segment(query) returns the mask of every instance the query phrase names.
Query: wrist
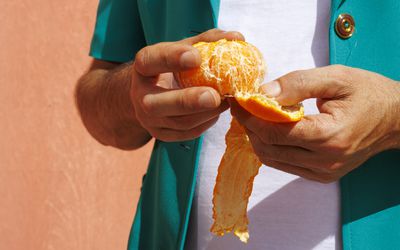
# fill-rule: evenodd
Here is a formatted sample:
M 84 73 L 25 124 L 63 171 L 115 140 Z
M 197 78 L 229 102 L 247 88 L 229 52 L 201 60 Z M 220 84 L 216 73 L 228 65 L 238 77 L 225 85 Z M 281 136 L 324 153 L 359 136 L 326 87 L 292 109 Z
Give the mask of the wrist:
M 109 94 L 104 100 L 106 104 L 102 106 L 103 111 L 106 111 L 105 120 L 105 124 L 107 124 L 108 130 L 112 133 L 113 141 L 112 146 L 122 149 L 135 149 L 140 147 L 147 143 L 152 138 L 146 129 L 142 127 L 136 116 L 135 109 L 130 97 L 132 73 L 132 63 L 124 64 L 108 72 L 105 77 L 105 85 L 116 89 L 113 91 L 103 91 Z M 111 109 L 109 110 L 103 110 L 107 106 Z M 107 105 L 108 104 L 112 103 L 113 105 Z M 120 85 L 117 88 L 116 85 Z
M 83 122 L 89 133 L 98 141 L 104 145 L 112 146 L 123 149 L 135 149 L 144 145 L 151 137 L 148 132 L 144 129 L 136 119 L 134 108 L 131 102 L 129 93 L 130 87 L 130 80 L 129 65 L 121 65 L 113 69 L 105 68 L 97 68 L 93 69 L 79 79 L 75 92 L 76 103 Z

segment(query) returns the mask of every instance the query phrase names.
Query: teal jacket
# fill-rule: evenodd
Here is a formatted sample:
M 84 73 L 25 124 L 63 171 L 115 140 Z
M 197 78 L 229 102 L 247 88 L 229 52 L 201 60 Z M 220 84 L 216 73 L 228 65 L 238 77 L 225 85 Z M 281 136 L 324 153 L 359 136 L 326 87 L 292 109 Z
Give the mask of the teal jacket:
M 90 55 L 98 59 L 119 62 L 126 62 L 132 60 L 136 52 L 146 45 L 164 41 L 176 41 L 216 27 L 218 18 L 219 0 L 100 0 Z M 170 143 L 156 141 L 147 172 L 143 181 L 142 190 L 129 240 L 129 249 L 182 249 L 184 245 L 195 186 L 199 155 L 202 139 L 198 138 L 194 140 Z M 400 249 L 400 150 L 389 150 L 373 157 L 358 168 L 341 179 L 341 207 L 343 248 L 351 250 L 362 249 Z M 330 63 L 347 65 L 377 72 L 393 79 L 400 80 L 400 0 L 333 0 L 331 10 L 330 37 Z M 340 13 L 349 13 L 354 19 L 356 28 L 352 38 L 342 39 L 334 32 L 334 22 Z

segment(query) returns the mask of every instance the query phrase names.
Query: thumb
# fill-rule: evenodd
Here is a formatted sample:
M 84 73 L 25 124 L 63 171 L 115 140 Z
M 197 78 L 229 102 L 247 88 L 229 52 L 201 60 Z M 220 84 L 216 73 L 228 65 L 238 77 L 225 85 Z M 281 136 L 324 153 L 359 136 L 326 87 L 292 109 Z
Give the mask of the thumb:
M 341 81 L 340 78 L 330 66 L 327 67 L 296 71 L 289 73 L 271 82 L 265 84 L 261 86 L 261 90 L 269 97 L 273 97 L 282 105 L 287 106 L 294 105 L 306 99 L 312 98 L 331 99 L 343 96 L 343 91 L 347 81 Z

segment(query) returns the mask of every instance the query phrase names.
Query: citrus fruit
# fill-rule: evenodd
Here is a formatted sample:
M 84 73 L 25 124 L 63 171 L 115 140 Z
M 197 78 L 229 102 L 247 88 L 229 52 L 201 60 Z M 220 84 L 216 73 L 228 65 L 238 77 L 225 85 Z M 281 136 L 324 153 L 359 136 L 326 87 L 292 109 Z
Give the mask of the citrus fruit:
M 201 42 L 193 46 L 199 50 L 202 60 L 200 67 L 177 73 L 176 78 L 182 87 L 208 86 L 217 90 L 222 97 L 234 97 L 241 107 L 257 117 L 270 122 L 292 122 L 299 121 L 304 115 L 303 106 L 299 104 L 288 107 L 280 105 L 276 100 L 265 95 L 260 89 L 265 73 L 265 64 L 261 53 L 256 47 L 243 41 L 228 41 L 223 39 L 218 41 L 209 43 Z M 232 231 L 242 242 L 247 242 L 249 238 L 247 210 L 248 201 L 252 191 L 254 178 L 262 164 L 253 149 L 245 130 L 234 117 L 225 138 L 226 149 L 218 168 L 218 172 L 213 194 L 213 216 L 214 222 L 209 231 L 220 236 Z
M 222 95 L 233 95 L 238 92 L 245 93 L 254 92 L 262 82 L 265 72 L 265 66 L 260 51 L 254 46 L 243 41 L 228 41 L 224 39 L 214 42 L 202 42 L 192 45 L 199 50 L 202 59 L 200 67 L 191 70 L 180 72 L 178 81 L 185 87 L 196 86 L 209 86 L 214 88 Z
M 177 80 L 183 87 L 202 86 L 208 86 L 217 90 L 222 97 L 231 96 L 235 98 L 242 107 L 252 114 L 264 120 L 275 122 L 294 122 L 300 120 L 304 113 L 303 109 L 301 104 L 288 107 L 281 106 L 275 99 L 268 97 L 260 91 L 260 86 L 263 81 L 266 67 L 261 52 L 254 46 L 249 43 L 242 41 L 230 41 L 223 39 L 215 42 L 200 42 L 192 45 L 200 51 L 202 61 L 200 67 L 177 73 Z

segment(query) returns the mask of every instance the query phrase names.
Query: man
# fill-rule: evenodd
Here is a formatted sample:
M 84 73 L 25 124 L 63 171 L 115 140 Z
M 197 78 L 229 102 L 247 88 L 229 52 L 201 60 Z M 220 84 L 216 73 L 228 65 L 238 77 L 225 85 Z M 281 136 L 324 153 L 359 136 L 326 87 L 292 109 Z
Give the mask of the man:
M 373 0 L 359 2 L 354 0 L 314 1 L 255 1 L 221 0 L 129 1 L 103 0 L 100 4 L 91 53 L 95 60 L 89 72 L 82 77 L 78 84 L 76 93 L 78 106 L 84 123 L 90 133 L 101 143 L 124 149 L 138 149 L 153 137 L 157 139 L 145 179 L 130 238 L 129 249 L 242 249 L 244 245 L 231 237 L 215 238 L 208 231 L 211 219 L 211 195 L 219 159 L 224 149 L 223 138 L 231 115 L 225 110 L 231 106 L 231 112 L 247 130 L 255 152 L 267 167 L 262 167 L 256 179 L 253 194 L 249 204 L 250 226 L 250 248 L 255 249 L 358 249 L 400 249 L 400 188 L 398 184 L 400 153 L 400 70 L 400 43 L 395 35 L 400 29 L 400 6 L 393 0 L 380 4 Z M 287 106 L 304 100 L 309 115 L 296 124 L 272 124 L 253 117 L 234 102 L 228 103 L 220 98 L 215 90 L 205 87 L 178 89 L 173 78 L 173 73 L 199 66 L 200 56 L 191 45 L 199 41 L 214 41 L 222 38 L 244 40 L 243 34 L 212 29 L 217 26 L 230 30 L 241 30 L 247 39 L 261 49 L 269 66 L 269 82 L 262 87 L 267 94 Z M 205 132 L 204 139 L 195 139 Z M 376 18 L 378 11 L 385 14 Z M 307 99 L 316 98 L 316 104 Z

